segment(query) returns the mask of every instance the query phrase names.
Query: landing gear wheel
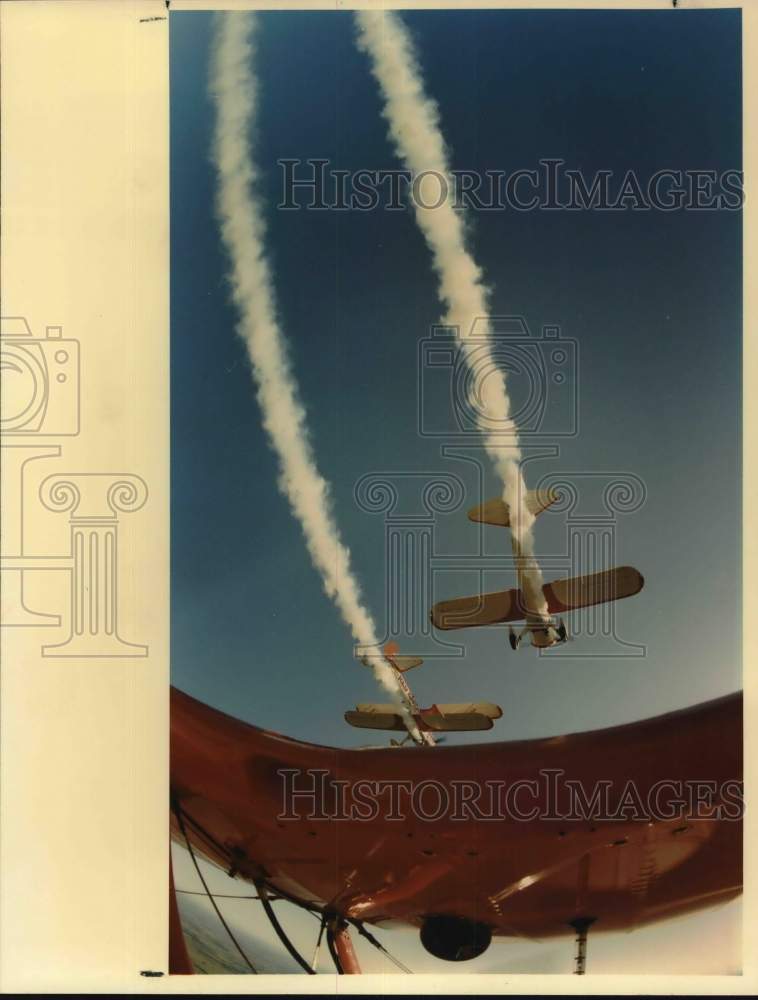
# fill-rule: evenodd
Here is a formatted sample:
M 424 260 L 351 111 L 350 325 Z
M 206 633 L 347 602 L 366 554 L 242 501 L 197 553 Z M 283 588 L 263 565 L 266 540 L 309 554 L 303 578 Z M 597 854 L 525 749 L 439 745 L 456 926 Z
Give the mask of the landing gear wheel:
M 509 628 L 508 637 L 509 643 L 512 650 L 516 650 L 518 646 L 518 640 L 513 630 Z

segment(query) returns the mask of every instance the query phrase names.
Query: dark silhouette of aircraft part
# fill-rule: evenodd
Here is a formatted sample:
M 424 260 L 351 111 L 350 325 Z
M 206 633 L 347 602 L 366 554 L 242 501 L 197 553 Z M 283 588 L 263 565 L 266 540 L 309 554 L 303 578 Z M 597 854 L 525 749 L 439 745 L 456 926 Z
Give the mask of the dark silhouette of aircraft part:
M 578 917 L 570 922 L 570 926 L 577 932 L 576 943 L 577 947 L 575 959 L 575 974 L 580 975 L 584 975 L 586 970 L 587 944 L 587 938 L 589 927 L 594 923 L 596 918 L 592 917 Z
M 421 943 L 428 952 L 437 958 L 449 961 L 465 961 L 473 959 L 484 953 L 491 943 L 492 935 L 491 927 L 483 923 L 451 915 L 430 915 L 425 919 L 420 932 Z

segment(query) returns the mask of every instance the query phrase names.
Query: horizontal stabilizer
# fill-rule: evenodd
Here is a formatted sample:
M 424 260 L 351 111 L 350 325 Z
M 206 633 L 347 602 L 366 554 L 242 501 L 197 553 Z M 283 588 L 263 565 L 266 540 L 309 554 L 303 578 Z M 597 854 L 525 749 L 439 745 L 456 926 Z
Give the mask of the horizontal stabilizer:
M 388 642 L 383 649 L 384 656 L 396 669 L 404 673 L 423 664 L 423 659 L 419 657 L 399 655 L 399 648 L 396 642 Z
M 358 728 L 377 730 L 398 731 L 406 731 L 406 726 L 401 716 L 395 712 L 395 714 L 375 712 L 347 711 L 344 717 L 346 722 L 352 726 Z
M 642 576 L 634 567 L 625 566 L 585 576 L 553 581 L 543 586 L 543 591 L 548 607 L 548 612 L 553 615 L 580 608 L 622 599 L 637 594 L 645 584 Z M 445 630 L 489 625 L 526 620 L 527 614 L 524 598 L 520 590 L 515 588 L 508 591 L 489 593 L 439 602 L 433 606 L 430 617 L 435 627 Z
M 391 661 L 398 670 L 403 673 L 408 671 L 423 664 L 423 659 L 419 657 L 398 655 L 392 657 Z
M 480 505 L 471 508 L 468 512 L 468 517 L 471 521 L 504 527 L 510 527 L 510 512 L 509 507 L 501 497 L 491 499 Z M 551 490 L 543 490 L 541 491 L 527 491 L 525 495 L 526 506 L 532 515 L 536 516 L 560 499 L 559 494 Z

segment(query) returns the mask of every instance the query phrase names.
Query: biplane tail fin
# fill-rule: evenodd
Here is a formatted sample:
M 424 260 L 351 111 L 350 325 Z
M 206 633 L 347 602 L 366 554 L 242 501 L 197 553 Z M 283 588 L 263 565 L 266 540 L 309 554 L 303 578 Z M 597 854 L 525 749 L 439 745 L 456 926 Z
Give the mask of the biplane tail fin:
M 397 670 L 402 673 L 404 673 L 423 664 L 423 658 L 415 656 L 400 655 L 398 645 L 394 642 L 387 642 L 382 649 L 382 654 L 385 660 Z M 367 653 L 365 652 L 357 654 L 361 662 L 366 666 L 371 666 L 378 656 L 375 652 Z
M 470 509 L 467 515 L 470 521 L 505 527 L 510 527 L 510 508 L 501 497 L 495 497 Z M 525 496 L 526 507 L 533 516 L 538 515 L 560 499 L 560 495 L 552 490 L 538 490 L 536 491 L 526 491 Z

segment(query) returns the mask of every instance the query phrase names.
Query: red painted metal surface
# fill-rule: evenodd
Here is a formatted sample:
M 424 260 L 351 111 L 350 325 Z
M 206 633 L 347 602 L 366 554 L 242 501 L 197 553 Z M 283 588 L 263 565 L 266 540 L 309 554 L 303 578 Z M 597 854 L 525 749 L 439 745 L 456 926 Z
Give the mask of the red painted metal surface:
M 353 975 L 361 974 L 361 970 L 360 965 L 352 944 L 349 928 L 345 923 L 338 920 L 334 929 L 334 945 L 343 974 Z
M 540 938 L 567 933 L 567 924 L 578 916 L 594 916 L 593 932 L 637 926 L 734 897 L 742 887 L 742 825 L 728 783 L 742 780 L 742 697 L 739 693 L 670 714 L 609 729 L 543 739 L 450 747 L 359 750 L 316 746 L 253 727 L 173 690 L 171 714 L 171 789 L 185 813 L 193 843 L 201 852 L 249 879 L 264 878 L 273 889 L 347 917 L 375 923 L 398 922 L 419 926 L 427 914 L 454 914 L 487 924 L 495 935 Z M 524 812 L 538 810 L 534 818 L 483 818 L 471 809 L 429 820 L 413 815 L 408 796 L 401 796 L 395 819 L 385 798 L 373 819 L 335 818 L 341 808 L 348 817 L 354 795 L 341 802 L 340 793 L 360 780 L 427 784 L 421 800 L 427 812 L 435 808 L 436 794 L 428 782 L 438 782 L 453 800 L 463 782 L 483 790 L 493 783 L 538 782 L 537 787 L 524 785 L 515 800 Z M 609 803 L 617 813 L 631 782 L 640 802 L 647 803 L 660 781 L 675 783 L 659 794 L 659 806 L 670 809 L 671 818 L 651 820 L 627 813 L 614 819 L 556 818 L 547 784 L 552 780 L 561 794 L 569 780 L 577 781 L 589 799 L 597 782 L 610 782 Z M 676 808 L 677 783 L 712 782 L 718 791 L 697 819 L 690 805 Z M 294 788 L 315 790 L 296 802 L 297 818 L 286 818 L 283 771 L 295 771 Z M 306 772 L 327 772 L 317 781 Z M 724 808 L 733 818 L 717 815 Z

